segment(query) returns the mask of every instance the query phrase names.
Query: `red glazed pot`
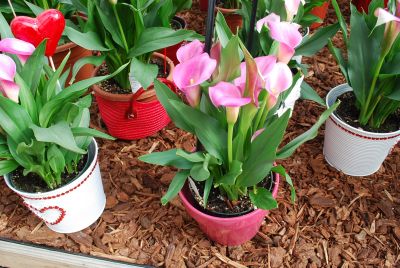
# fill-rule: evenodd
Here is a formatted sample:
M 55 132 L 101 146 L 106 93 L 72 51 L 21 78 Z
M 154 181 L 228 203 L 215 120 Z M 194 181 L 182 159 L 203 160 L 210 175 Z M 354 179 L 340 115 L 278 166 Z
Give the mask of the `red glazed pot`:
M 179 194 L 188 214 L 198 223 L 200 228 L 210 239 L 219 243 L 220 244 L 228 246 L 238 246 L 252 239 L 257 233 L 265 216 L 270 212 L 266 210 L 257 209 L 247 214 L 241 216 L 229 218 L 224 218 L 207 215 L 194 207 L 195 201 L 191 193 L 187 184 L 185 186 Z M 274 173 L 275 179 L 274 187 L 272 193 L 274 199 L 277 196 L 280 178 L 279 174 Z
M 318 7 L 316 7 L 311 10 L 311 14 L 318 17 L 319 17 L 323 22 L 326 17 L 329 5 L 329 2 L 325 2 L 324 4 Z M 313 23 L 310 27 L 311 29 L 315 29 L 319 27 L 323 23 Z
M 144 138 L 154 134 L 166 126 L 170 122 L 170 118 L 160 102 L 158 100 L 152 85 L 146 90 L 140 89 L 136 94 L 115 94 L 107 92 L 101 89 L 99 85 L 92 86 L 101 117 L 105 124 L 110 135 L 123 140 L 132 140 Z M 175 86 L 172 80 L 172 74 L 174 66 L 171 60 L 167 58 L 167 62 L 169 66 L 170 73 L 167 79 L 160 80 L 175 92 Z M 153 56 L 163 58 L 163 55 L 154 52 Z M 93 76 L 96 76 L 99 67 L 93 71 Z M 140 96 L 138 92 L 143 92 Z
M 352 3 L 357 7 L 358 11 L 362 12 L 364 10 L 367 14 L 368 12 L 368 8 L 371 1 L 372 0 L 353 0 Z M 387 6 L 387 2 L 389 1 L 385 0 L 384 2 L 386 7 Z

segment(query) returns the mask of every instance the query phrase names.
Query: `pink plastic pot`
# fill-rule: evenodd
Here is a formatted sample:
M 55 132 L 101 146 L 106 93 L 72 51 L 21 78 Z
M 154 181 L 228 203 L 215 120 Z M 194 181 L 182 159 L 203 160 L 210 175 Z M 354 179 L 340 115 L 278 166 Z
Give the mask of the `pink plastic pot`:
M 179 194 L 179 195 L 189 215 L 196 220 L 200 228 L 210 239 L 219 243 L 220 244 L 228 246 L 238 246 L 252 239 L 257 233 L 265 216 L 270 212 L 266 210 L 258 209 L 245 215 L 229 218 L 224 218 L 207 215 L 194 207 L 195 201 L 191 193 L 187 183 Z M 279 174 L 275 174 L 275 184 L 272 193 L 275 199 L 277 195 L 280 179 Z

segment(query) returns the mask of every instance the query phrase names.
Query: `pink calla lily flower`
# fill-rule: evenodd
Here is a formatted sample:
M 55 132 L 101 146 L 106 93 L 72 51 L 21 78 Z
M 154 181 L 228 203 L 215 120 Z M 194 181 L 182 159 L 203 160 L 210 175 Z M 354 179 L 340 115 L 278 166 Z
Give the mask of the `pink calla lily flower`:
M 18 103 L 19 90 L 19 86 L 18 85 L 14 83 L 14 79 L 16 72 L 16 65 L 12 58 L 6 55 L 2 54 L 0 54 L 0 90 L 5 96 L 14 101 Z
M 214 106 L 218 107 L 222 106 L 226 107 L 227 121 L 230 124 L 234 124 L 237 120 L 241 106 L 243 106 L 251 102 L 251 98 L 243 97 L 240 89 L 236 86 L 230 83 L 226 82 L 220 82 L 214 86 L 209 88 L 209 95 L 210 99 Z
M 0 40 L 0 51 L 7 53 L 14 54 L 18 56 L 22 63 L 25 63 L 29 56 L 34 52 L 35 48 L 32 44 L 19 39 L 13 38 L 7 38 Z
M 256 24 L 256 28 L 258 32 L 261 32 L 263 26 L 269 27 L 268 24 L 272 22 L 280 22 L 280 16 L 279 16 L 274 13 L 272 13 L 262 19 L 258 20 Z
M 386 10 L 381 8 L 376 9 L 375 14 L 376 15 L 378 19 L 375 27 L 379 26 L 383 24 L 386 24 L 385 29 L 384 38 L 382 46 L 382 49 L 385 56 L 390 50 L 393 44 L 397 38 L 400 32 L 400 1 L 397 1 L 397 8 L 396 15 L 394 15 L 390 13 Z
M 196 56 L 201 55 L 204 51 L 204 44 L 202 43 L 198 40 L 195 40 L 181 47 L 177 50 L 177 55 L 176 55 L 179 62 L 182 63 Z
M 271 109 L 276 103 L 280 93 L 288 89 L 293 83 L 293 79 L 291 71 L 289 67 L 285 63 L 278 62 L 274 67 L 272 71 L 270 72 L 266 78 L 266 89 L 269 94 L 269 100 L 268 104 Z
M 258 80 L 256 89 L 254 93 L 254 102 L 258 107 L 258 96 L 260 92 L 265 86 L 265 79 L 275 66 L 277 59 L 275 56 L 261 56 L 263 57 L 258 57 L 254 59 L 256 63 L 260 77 L 261 79 Z M 241 76 L 237 78 L 234 81 L 234 83 L 241 91 L 243 95 L 246 84 L 246 63 L 244 62 L 240 64 L 241 70 Z
M 209 94 L 211 102 L 217 107 L 223 106 L 228 107 L 239 107 L 247 104 L 251 102 L 251 99 L 247 97 L 243 97 L 241 91 L 238 87 L 233 84 L 226 82 L 220 82 L 214 86 L 209 88 Z
M 272 39 L 280 43 L 278 55 L 278 60 L 284 63 L 288 63 L 293 56 L 295 51 L 294 49 L 300 44 L 302 40 L 302 36 L 299 31 L 300 25 L 295 23 L 283 22 L 269 22 L 269 27 Z
M 204 82 L 209 79 L 216 68 L 217 63 L 216 60 L 210 58 L 207 53 L 203 53 L 177 65 L 174 70 L 173 75 L 173 79 L 178 88 L 184 93 L 189 103 L 193 107 L 197 107 L 200 101 L 200 84 Z
M 290 20 L 290 22 L 297 13 L 300 5 L 300 3 L 304 4 L 304 0 L 285 0 L 285 6 L 287 13 L 288 20 Z

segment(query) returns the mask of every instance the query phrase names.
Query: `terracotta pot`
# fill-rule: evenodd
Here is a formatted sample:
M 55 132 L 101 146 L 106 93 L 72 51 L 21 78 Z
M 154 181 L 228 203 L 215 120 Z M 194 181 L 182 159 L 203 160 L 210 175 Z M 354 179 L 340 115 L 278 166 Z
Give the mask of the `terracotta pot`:
M 55 54 L 53 56 L 54 63 L 57 69 L 67 54 L 71 52 L 70 56 L 64 69 L 65 70 L 71 67 L 70 73 L 66 82 L 68 83 L 71 78 L 72 74 L 71 70 L 74 64 L 80 59 L 88 56 L 92 56 L 92 51 L 86 49 L 79 46 L 72 42 L 68 43 L 57 47 Z M 94 66 L 90 64 L 86 64 L 79 71 L 76 76 L 75 82 L 90 78 L 94 70 Z
M 329 2 L 325 2 L 322 6 L 316 7 L 311 10 L 311 14 L 318 17 L 319 17 L 323 22 L 326 17 L 328 9 L 330 2 L 328 1 Z M 322 21 L 321 23 L 313 23 L 310 27 L 311 29 L 315 29 L 322 25 Z
M 208 215 L 199 210 L 195 206 L 195 199 L 191 193 L 187 183 L 179 194 L 188 214 L 198 223 L 200 228 L 210 239 L 219 243 L 220 244 L 230 246 L 238 246 L 252 239 L 257 233 L 265 216 L 270 212 L 266 210 L 257 209 L 247 214 L 237 217 L 225 218 Z M 280 179 L 279 174 L 275 174 L 275 182 L 272 194 L 275 198 L 277 196 Z
M 216 11 L 220 11 L 223 14 L 226 21 L 229 27 L 233 33 L 236 33 L 238 28 L 241 28 L 243 24 L 243 20 L 241 15 L 234 13 L 236 12 L 240 9 L 228 9 L 224 8 L 216 7 Z
M 352 3 L 357 7 L 358 11 L 363 12 L 361 11 L 366 11 L 364 12 L 368 13 L 368 8 L 371 1 L 372 0 L 353 0 Z M 387 4 L 388 0 L 384 0 L 385 7 L 386 5 L 387 7 Z
M 32 193 L 24 192 L 14 187 L 11 178 L 11 173 L 4 176 L 6 184 L 23 199 L 23 204 L 27 207 L 37 216 L 46 223 L 47 226 L 52 230 L 59 233 L 72 233 L 80 231 L 86 228 L 95 222 L 101 215 L 105 207 L 106 199 L 103 187 L 99 165 L 97 160 L 98 154 L 98 147 L 94 138 L 88 149 L 88 158 L 86 166 L 74 180 L 67 184 L 61 187 L 48 192 Z
M 154 134 L 166 126 L 171 121 L 162 105 L 157 99 L 153 85 L 146 90 L 140 90 L 135 94 L 115 94 L 104 91 L 99 85 L 93 85 L 92 88 L 99 108 L 100 114 L 110 134 L 115 137 L 126 140 L 131 140 L 143 138 Z M 167 79 L 159 79 L 169 86 L 174 91 L 176 90 L 172 81 L 172 74 L 174 66 L 171 60 L 167 58 L 170 72 Z M 165 58 L 162 54 L 154 52 L 153 57 Z M 96 76 L 99 67 L 92 72 L 92 77 Z M 138 92 L 143 92 L 139 96 Z
M 161 53 L 165 54 L 168 58 L 172 60 L 175 65 L 179 63 L 176 56 L 177 51 L 184 43 L 184 41 L 181 42 L 177 44 L 166 48 L 159 51 Z M 184 19 L 180 17 L 176 16 L 173 19 L 181 25 L 180 29 L 186 29 L 187 27 L 187 25 Z
M 361 129 L 350 126 L 333 113 L 326 122 L 323 152 L 326 160 L 329 164 L 345 174 L 353 176 L 367 176 L 376 172 L 380 167 L 392 149 L 400 140 L 400 130 L 388 133 L 377 133 L 365 131 Z M 326 99 L 327 107 L 332 106 L 340 95 L 353 90 L 349 85 L 343 84 L 332 89 L 327 95 Z
M 199 0 L 199 9 L 202 11 L 206 11 L 204 12 L 208 11 L 208 0 Z

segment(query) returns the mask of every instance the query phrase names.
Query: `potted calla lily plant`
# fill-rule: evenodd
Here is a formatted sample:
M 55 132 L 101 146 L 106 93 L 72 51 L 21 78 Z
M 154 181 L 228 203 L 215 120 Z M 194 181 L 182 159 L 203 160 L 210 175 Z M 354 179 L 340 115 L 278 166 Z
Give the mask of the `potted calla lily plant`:
M 24 205 L 44 221 L 49 228 L 57 232 L 68 233 L 79 231 L 87 227 L 99 218 L 105 206 L 105 198 L 97 156 L 98 147 L 93 137 L 108 138 L 112 137 L 89 127 L 90 119 L 89 108 L 91 104 L 91 95 L 86 95 L 88 87 L 118 73 L 124 66 L 113 74 L 81 81 L 64 88 L 68 73 L 61 73 L 68 59 L 68 55 L 57 70 L 53 71 L 45 62 L 46 40 L 35 49 L 33 45 L 24 41 L 12 38 L 7 38 L 0 41 L 2 51 L 8 54 L 0 54 L 0 87 L 2 94 L 0 98 L 0 125 L 2 130 L 0 136 L 0 175 L 4 176 L 6 184 L 24 200 Z
M 194 41 L 178 49 L 177 56 L 180 62 L 175 68 L 173 78 L 178 88 L 183 92 L 188 104 L 172 93 L 161 82 L 154 82 L 157 95 L 173 121 L 178 127 L 196 135 L 200 144 L 195 152 L 189 152 L 179 149 L 153 153 L 141 156 L 140 160 L 149 163 L 177 167 L 178 171 L 161 201 L 166 204 L 179 193 L 181 199 L 188 212 L 196 221 L 209 238 L 224 245 L 239 245 L 251 239 L 257 232 L 263 219 L 268 211 L 277 207 L 276 196 L 282 175 L 292 188 L 292 199 L 295 195 L 291 178 L 280 165 L 276 166 L 275 161 L 288 157 L 302 144 L 316 136 L 319 127 L 334 109 L 335 105 L 323 113 L 317 123 L 309 130 L 280 148 L 292 109 L 285 104 L 285 100 L 291 93 L 300 75 L 293 75 L 287 64 L 279 61 L 275 55 L 270 55 L 254 58 L 250 54 L 237 35 L 232 35 L 223 46 L 219 40 L 214 44 L 209 54 L 203 51 L 204 45 L 198 41 Z M 246 59 L 243 63 L 241 55 Z
M 157 77 L 166 83 L 173 89 L 173 84 L 170 82 L 174 66 L 171 60 L 164 55 L 154 52 L 164 48 L 177 44 L 184 40 L 198 36 L 194 32 L 182 29 L 176 31 L 168 27 L 161 27 L 155 18 L 157 13 L 149 12 L 150 5 L 143 5 L 139 0 L 132 4 L 128 1 L 117 1 L 97 0 L 87 2 L 88 19 L 83 32 L 71 30 L 68 35 L 74 42 L 88 49 L 100 51 L 105 58 L 105 64 L 93 71 L 93 76 L 100 75 L 104 73 L 113 72 L 121 66 L 128 63 L 129 67 L 118 74 L 114 78 L 92 87 L 93 88 L 101 116 L 110 134 L 115 137 L 127 140 L 143 138 L 155 133 L 167 125 L 171 121 L 156 97 L 152 84 L 153 80 Z
M 400 58 L 400 1 L 388 1 L 388 9 L 384 9 L 384 4 L 382 0 L 373 0 L 369 7 L 369 14 L 358 12 L 355 6 L 351 5 L 350 33 L 349 37 L 346 27 L 342 27 L 343 35 L 347 50 L 347 60 L 340 51 L 330 43 L 330 48 L 337 61 L 348 83 L 331 89 L 326 98 L 328 107 L 339 98 L 342 102 L 335 113 L 328 120 L 325 134 L 324 149 L 325 158 L 331 165 L 349 175 L 358 176 L 367 176 L 377 171 L 393 147 L 400 141 L 400 70 L 398 66 Z M 345 23 L 338 7 L 336 8 L 338 17 L 345 26 Z M 332 1 L 333 6 L 337 6 L 336 1 Z

